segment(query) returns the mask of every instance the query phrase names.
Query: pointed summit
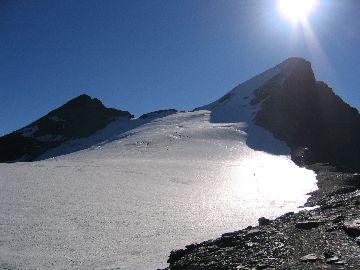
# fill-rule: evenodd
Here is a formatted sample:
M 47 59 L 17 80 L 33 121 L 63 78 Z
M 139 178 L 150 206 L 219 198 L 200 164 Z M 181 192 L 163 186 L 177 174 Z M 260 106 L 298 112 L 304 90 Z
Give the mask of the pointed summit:
M 105 108 L 101 101 L 96 98 L 92 98 L 88 95 L 86 94 L 82 94 L 72 99 L 66 103 L 62 106 L 59 108 L 64 108 L 85 106 L 90 107 L 90 106 L 97 107 Z
M 268 130 L 276 138 L 285 142 L 291 148 L 293 159 L 298 162 L 328 162 L 341 169 L 360 170 L 360 116 L 357 110 L 351 107 L 335 94 L 331 88 L 324 83 L 316 81 L 314 73 L 311 67 L 311 63 L 302 58 L 294 57 L 286 60 L 280 64 L 241 84 L 216 101 L 208 105 L 198 108 L 211 111 L 211 122 L 246 122 L 248 126 L 248 145 L 252 147 L 253 136 L 252 132 L 254 128 L 253 123 Z M 255 149 L 272 152 L 265 141 L 261 141 L 262 147 Z
M 286 142 L 293 149 L 293 159 L 304 158 L 297 155 L 306 149 L 308 162 L 328 162 L 342 169 L 360 170 L 360 116 L 357 110 L 351 107 L 335 94 L 331 88 L 324 83 L 316 81 L 310 63 L 303 60 L 291 58 L 281 64 L 283 73 L 280 77 L 283 83 L 271 89 L 261 104 L 261 108 L 255 116 L 254 121 L 259 125 L 267 129 L 277 138 Z M 267 90 L 272 87 L 269 84 L 262 87 Z M 261 91 L 257 90 L 256 95 Z

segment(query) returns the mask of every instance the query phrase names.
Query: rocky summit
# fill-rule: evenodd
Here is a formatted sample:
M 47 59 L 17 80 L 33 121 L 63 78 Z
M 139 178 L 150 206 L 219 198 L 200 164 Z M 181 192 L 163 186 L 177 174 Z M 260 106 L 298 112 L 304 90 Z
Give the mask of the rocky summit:
M 300 58 L 291 58 L 279 65 L 281 73 L 274 77 L 254 92 L 253 104 L 261 103 L 261 108 L 254 118 L 256 123 L 268 130 L 277 138 L 286 142 L 293 151 L 294 159 L 299 152 L 306 151 L 307 162 L 328 162 L 341 169 L 348 169 L 354 171 L 360 170 L 360 115 L 357 110 L 344 102 L 326 83 L 316 80 L 310 63 Z
M 83 94 L 71 100 L 62 106 L 56 109 L 25 127 L 11 133 L 0 138 L 0 162 L 31 161 L 49 149 L 59 145 L 70 139 L 77 138 L 86 137 L 98 130 L 103 128 L 111 122 L 121 117 L 129 119 L 133 117 L 129 112 L 105 107 L 98 99 Z
M 216 123 L 249 121 L 248 123 L 265 128 L 277 139 L 286 143 L 292 153 L 292 159 L 297 162 L 304 161 L 308 164 L 322 162 L 327 162 L 342 171 L 360 171 L 360 115 L 358 111 L 344 102 L 326 83 L 316 80 L 311 63 L 302 58 L 293 57 L 288 59 L 276 66 L 241 84 L 213 103 L 194 109 L 198 110 L 202 109 L 211 111 L 211 121 Z M 261 138 L 261 142 L 255 144 L 257 150 L 278 154 L 285 154 L 273 151 L 269 147 L 268 142 Z M 251 148 L 253 139 L 251 125 L 249 125 L 247 143 Z M 250 117 L 246 115 L 248 106 L 255 108 Z

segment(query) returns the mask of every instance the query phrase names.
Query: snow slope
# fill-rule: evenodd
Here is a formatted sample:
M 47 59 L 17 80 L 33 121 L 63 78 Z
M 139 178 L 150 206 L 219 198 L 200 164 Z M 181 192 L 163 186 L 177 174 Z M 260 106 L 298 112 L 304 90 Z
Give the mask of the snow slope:
M 50 158 L 71 153 L 92 147 L 100 143 L 104 144 L 113 140 L 117 138 L 121 134 L 140 126 L 150 122 L 158 118 L 164 117 L 173 113 L 172 111 L 169 110 L 158 113 L 154 113 L 149 117 L 145 119 L 140 118 L 136 119 L 130 119 L 126 117 L 120 117 L 116 120 L 112 122 L 102 129 L 87 137 L 75 139 L 71 139 L 63 143 L 57 147 L 50 149 L 43 154 L 38 157 L 37 160 L 41 160 Z
M 294 164 L 287 155 L 276 155 L 255 149 L 262 146 L 257 144 L 272 145 L 272 150 L 281 149 L 277 152 L 290 152 L 284 144 L 277 141 L 266 131 L 253 125 L 251 121 L 253 113 L 259 108 L 250 105 L 251 92 L 278 73 L 279 69 L 275 68 L 233 89 L 230 99 L 213 103 L 194 112 L 178 113 L 155 119 L 127 129 L 115 122 L 99 133 L 77 144 L 89 143 L 90 148 L 70 154 L 32 163 L 0 164 L 0 269 L 153 269 L 166 266 L 167 256 L 172 249 L 182 248 L 186 244 L 214 238 L 225 232 L 232 231 L 255 224 L 259 216 L 275 217 L 285 212 L 297 210 L 297 206 L 302 205 L 307 198 L 305 194 L 315 189 L 315 174 Z M 257 138 L 253 146 L 249 147 L 250 133 Z

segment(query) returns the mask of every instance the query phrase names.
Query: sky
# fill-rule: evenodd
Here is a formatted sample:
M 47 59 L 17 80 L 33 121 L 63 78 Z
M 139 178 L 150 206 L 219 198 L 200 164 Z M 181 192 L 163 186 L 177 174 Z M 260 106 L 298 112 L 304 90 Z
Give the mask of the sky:
M 0 0 L 0 136 L 26 125 L 73 98 L 83 93 L 99 99 L 107 106 L 129 111 L 137 116 L 151 111 L 168 108 L 187 110 L 212 102 L 240 83 L 293 56 L 303 57 L 311 62 L 317 78 L 329 84 L 339 96 L 352 106 L 360 110 L 360 0 L 318 0 L 317 7 L 309 16 L 306 23 L 295 23 L 281 13 L 277 0 L 112 0 L 102 1 L 88 0 L 36 1 Z

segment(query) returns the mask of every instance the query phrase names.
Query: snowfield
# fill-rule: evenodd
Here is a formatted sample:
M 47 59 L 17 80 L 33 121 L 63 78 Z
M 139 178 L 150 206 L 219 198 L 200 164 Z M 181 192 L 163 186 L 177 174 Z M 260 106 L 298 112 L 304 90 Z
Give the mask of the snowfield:
M 30 163 L 0 164 L 0 268 L 11 269 L 152 269 L 165 266 L 168 254 L 172 249 L 181 248 L 190 243 L 216 237 L 225 232 L 236 230 L 249 225 L 255 225 L 259 216 L 274 217 L 288 211 L 293 211 L 306 200 L 305 194 L 315 188 L 315 176 L 313 172 L 296 167 L 287 156 L 276 156 L 251 149 L 245 144 L 246 134 L 243 130 L 244 124 L 211 124 L 209 110 L 171 115 L 128 132 L 117 140 L 82 151 L 48 160 Z
M 257 219 L 262 216 L 273 218 L 289 211 L 296 211 L 298 206 L 303 205 L 307 198 L 305 194 L 316 189 L 316 181 L 314 172 L 296 166 L 285 153 L 290 151 L 282 142 L 277 141 L 266 131 L 252 124 L 251 119 L 257 108 L 251 107 L 247 98 L 251 89 L 255 89 L 280 72 L 276 68 L 234 89 L 229 100 L 214 103 L 193 112 L 171 114 L 139 125 L 134 122 L 123 124 L 114 122 L 100 132 L 87 139 L 70 143 L 46 153 L 44 157 L 67 152 L 72 146 L 81 149 L 80 144 L 92 147 L 84 150 L 46 160 L 28 163 L 0 164 L 0 269 L 155 269 L 166 266 L 167 257 L 172 249 L 182 248 L 187 244 L 215 238 L 226 232 L 257 224 Z M 273 146 L 267 152 L 259 150 L 269 145 Z M 280 152 L 285 155 L 273 155 Z

